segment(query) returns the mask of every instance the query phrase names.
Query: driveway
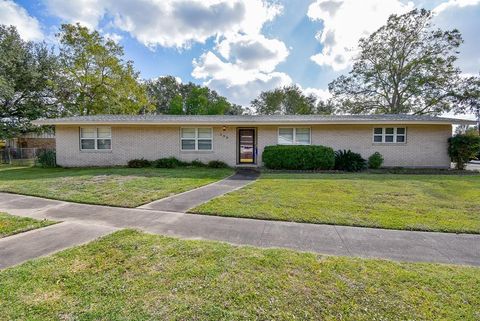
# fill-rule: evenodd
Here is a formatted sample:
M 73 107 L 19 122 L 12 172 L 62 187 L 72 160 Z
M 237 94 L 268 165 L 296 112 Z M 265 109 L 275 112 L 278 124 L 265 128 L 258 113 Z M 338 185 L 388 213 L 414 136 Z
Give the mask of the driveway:
M 52 220 L 75 223 L 102 229 L 134 228 L 147 232 L 189 239 L 204 239 L 222 241 L 240 245 L 249 245 L 261 247 L 279 247 L 324 254 L 371 258 L 389 259 L 403 261 L 463 264 L 480 266 L 480 235 L 406 231 L 314 224 L 310 224 L 210 216 L 141 209 L 131 209 L 79 204 L 19 195 L 0 193 L 0 210 L 8 213 L 40 219 L 46 218 Z M 22 245 L 18 250 L 30 248 L 31 244 L 18 236 L 17 242 Z M 0 261 L 8 260 L 1 254 Z

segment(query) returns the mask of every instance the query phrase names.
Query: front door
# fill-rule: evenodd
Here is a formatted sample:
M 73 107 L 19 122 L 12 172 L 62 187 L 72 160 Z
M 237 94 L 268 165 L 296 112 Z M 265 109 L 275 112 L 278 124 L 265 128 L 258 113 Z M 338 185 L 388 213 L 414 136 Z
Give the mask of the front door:
M 256 156 L 255 133 L 255 129 L 251 128 L 242 128 L 238 130 L 238 164 L 256 164 Z

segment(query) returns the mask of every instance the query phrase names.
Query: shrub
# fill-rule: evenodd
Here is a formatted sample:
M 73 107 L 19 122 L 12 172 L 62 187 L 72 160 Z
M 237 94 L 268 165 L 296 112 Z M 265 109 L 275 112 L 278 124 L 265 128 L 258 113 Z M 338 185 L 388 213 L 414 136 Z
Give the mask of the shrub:
M 462 170 L 465 168 L 465 164 L 471 159 L 475 158 L 480 148 L 480 136 L 459 134 L 448 139 L 448 153 L 451 158 L 456 164 L 456 168 Z
M 36 156 L 35 163 L 40 166 L 45 168 L 52 167 L 56 167 L 56 151 L 54 150 L 40 150 L 37 154 Z
M 229 166 L 225 163 L 221 161 L 217 160 L 213 160 L 208 162 L 207 166 L 211 168 L 228 168 Z
M 383 163 L 384 159 L 382 155 L 378 152 L 374 152 L 368 159 L 368 167 L 372 169 L 376 169 L 380 168 Z
M 127 166 L 130 168 L 140 168 L 149 167 L 153 164 L 150 161 L 142 158 L 140 159 L 135 159 L 128 161 Z
M 190 164 L 191 166 L 198 167 L 205 167 L 208 165 L 198 160 L 193 160 Z
M 158 159 L 155 161 L 154 161 L 153 165 L 158 168 L 174 168 L 178 167 L 187 166 L 188 164 L 179 160 L 174 157 L 170 157 L 168 158 L 164 158 Z
M 360 154 L 352 152 L 351 150 L 339 150 L 335 152 L 335 169 L 347 171 L 351 172 L 360 171 L 366 168 L 366 160 L 362 158 Z
M 262 160 L 266 167 L 270 169 L 304 170 L 322 170 L 333 169 L 335 158 L 333 149 L 329 147 L 314 145 L 305 146 L 301 145 L 294 146 L 290 145 L 277 145 L 273 146 L 266 146 L 262 155 Z

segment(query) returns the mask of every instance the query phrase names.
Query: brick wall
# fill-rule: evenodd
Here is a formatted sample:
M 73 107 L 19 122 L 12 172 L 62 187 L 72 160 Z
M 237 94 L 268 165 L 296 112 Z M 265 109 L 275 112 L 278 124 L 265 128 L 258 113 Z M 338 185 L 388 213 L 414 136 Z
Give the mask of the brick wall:
M 57 163 L 62 166 L 70 167 L 77 166 L 99 166 L 124 165 L 131 159 L 138 158 L 155 159 L 172 156 L 184 160 L 189 161 L 197 159 L 206 162 L 210 160 L 221 160 L 232 166 L 236 166 L 237 154 L 237 141 L 236 136 L 237 126 L 227 126 L 224 131 L 222 126 L 213 126 L 213 151 L 197 152 L 181 152 L 180 147 L 180 127 L 164 126 L 138 126 L 124 127 L 112 126 L 112 151 L 80 151 L 79 144 L 79 126 L 57 126 L 56 133 Z M 312 144 L 329 146 L 335 149 L 350 149 L 361 154 L 365 159 L 376 151 L 380 152 L 385 158 L 384 166 L 425 167 L 450 167 L 450 160 L 447 153 L 447 140 L 451 135 L 451 125 L 388 125 L 394 127 L 407 127 L 407 142 L 403 144 L 377 144 L 372 142 L 372 133 L 374 125 L 317 125 L 300 127 L 311 127 Z M 261 154 L 265 146 L 277 144 L 277 134 L 278 126 L 251 126 L 257 128 L 258 160 L 261 161 Z

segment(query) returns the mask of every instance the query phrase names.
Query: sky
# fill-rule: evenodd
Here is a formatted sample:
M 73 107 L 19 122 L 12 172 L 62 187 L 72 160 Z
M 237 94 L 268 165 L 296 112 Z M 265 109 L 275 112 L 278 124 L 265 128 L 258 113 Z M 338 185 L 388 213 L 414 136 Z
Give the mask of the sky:
M 478 74 L 480 70 L 480 0 L 420 0 L 412 1 L 390 0 L 162 0 L 0 0 L 0 23 L 15 25 L 24 39 L 56 44 L 55 34 L 61 24 L 79 22 L 87 27 L 99 30 L 104 36 L 114 40 L 124 47 L 126 59 L 131 60 L 143 79 L 149 79 L 167 75 L 178 77 L 183 82 L 192 82 L 208 86 L 235 103 L 246 106 L 262 91 L 289 84 L 297 84 L 307 93 L 312 93 L 322 98 L 328 98 L 328 83 L 337 77 L 348 72 L 360 38 L 367 36 L 385 23 L 389 15 L 406 13 L 414 8 L 426 8 L 435 12 L 434 24 L 444 29 L 459 29 L 464 39 L 457 64 L 464 74 Z

